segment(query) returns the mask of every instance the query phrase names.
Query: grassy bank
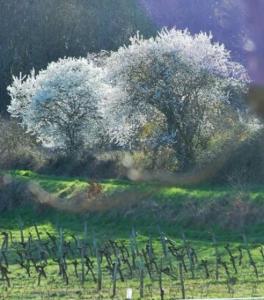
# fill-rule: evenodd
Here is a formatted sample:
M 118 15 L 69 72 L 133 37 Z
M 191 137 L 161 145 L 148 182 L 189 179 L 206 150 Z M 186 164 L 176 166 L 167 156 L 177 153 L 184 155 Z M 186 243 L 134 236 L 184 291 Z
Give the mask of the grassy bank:
M 134 182 L 126 180 L 99 180 L 98 182 L 102 188 L 102 193 L 108 202 L 116 198 L 120 199 L 113 208 L 89 210 L 77 214 L 46 208 L 37 215 L 30 206 L 20 207 L 1 216 L 0 226 L 17 222 L 22 214 L 25 223 L 33 223 L 37 220 L 45 224 L 52 222 L 53 225 L 60 222 L 64 223 L 66 227 L 78 231 L 82 227 L 81 220 L 88 218 L 91 227 L 95 227 L 98 234 L 103 230 L 107 236 L 109 230 L 115 235 L 128 234 L 133 225 L 146 234 L 152 230 L 156 231 L 161 226 L 167 232 L 174 236 L 183 231 L 188 232 L 191 238 L 200 237 L 208 239 L 213 231 L 219 233 L 223 238 L 241 236 L 244 232 L 256 238 L 261 237 L 264 226 L 260 215 L 264 206 L 264 186 L 250 186 L 243 190 L 230 186 L 204 186 L 186 187 L 158 186 L 158 184 Z M 26 170 L 17 170 L 4 173 L 13 179 L 27 183 L 35 183 L 50 195 L 57 197 L 56 199 L 70 202 L 80 193 L 84 193 L 88 190 L 92 182 L 86 178 L 71 178 L 42 175 Z M 222 217 L 231 222 L 242 223 L 235 226 L 227 222 L 219 225 Z M 248 217 L 250 208 L 260 220 Z M 223 213 L 218 223 L 217 216 Z M 206 218 L 212 218 L 211 223 L 208 223 Z M 132 197 L 137 198 L 132 201 Z
M 159 185 L 156 183 L 147 183 L 135 182 L 124 180 L 109 179 L 107 180 L 100 180 L 98 181 L 102 186 L 105 193 L 109 193 L 133 190 L 140 190 L 142 193 L 147 192 L 154 194 L 156 199 L 162 200 L 163 199 L 166 201 L 171 200 L 175 201 L 182 199 L 194 198 L 200 201 L 208 199 L 222 198 L 229 195 L 245 192 L 251 201 L 260 201 L 264 200 L 264 186 L 248 186 L 244 187 L 227 185 L 221 186 L 204 185 L 191 187 L 179 187 Z M 49 192 L 58 196 L 71 198 L 69 197 L 88 188 L 92 181 L 86 178 L 78 178 L 41 175 L 31 171 L 25 170 L 17 170 L 4 173 L 11 176 L 12 178 L 27 182 L 32 181 L 37 183 L 44 189 Z

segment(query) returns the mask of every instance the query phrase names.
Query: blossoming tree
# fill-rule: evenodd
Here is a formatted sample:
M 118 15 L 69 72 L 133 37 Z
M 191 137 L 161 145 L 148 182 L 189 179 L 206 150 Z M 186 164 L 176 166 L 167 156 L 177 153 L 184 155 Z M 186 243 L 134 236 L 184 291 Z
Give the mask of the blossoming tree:
M 138 34 L 130 39 L 130 45 L 121 47 L 117 52 L 112 52 L 106 60 L 105 65 L 108 72 L 108 79 L 116 89 L 120 90 L 119 97 L 113 97 L 102 103 L 102 111 L 112 134 L 122 145 L 131 142 L 138 132 L 147 122 L 162 118 L 166 129 L 161 140 L 170 142 L 177 153 L 182 169 L 187 169 L 194 163 L 196 151 L 205 147 L 215 131 L 217 122 L 223 117 L 227 107 L 235 106 L 235 99 L 241 98 L 246 91 L 249 80 L 244 67 L 238 63 L 232 61 L 230 54 L 223 45 L 213 42 L 212 36 L 204 33 L 192 35 L 186 30 L 164 29 L 154 38 L 145 39 Z M 237 106 L 233 111 L 237 112 Z
M 28 131 L 33 133 L 44 143 L 59 148 L 63 148 L 67 153 L 71 154 L 77 151 L 82 144 L 92 145 L 97 142 L 102 130 L 101 118 L 98 113 L 97 108 L 98 101 L 102 98 L 102 91 L 105 90 L 102 80 L 102 70 L 94 65 L 92 62 L 84 58 L 77 59 L 73 58 L 65 58 L 58 61 L 50 63 L 46 69 L 41 71 L 36 75 L 34 71 L 27 77 L 20 76 L 13 78 L 13 83 L 7 88 L 11 97 L 11 103 L 8 109 L 12 117 L 19 118 L 22 124 Z

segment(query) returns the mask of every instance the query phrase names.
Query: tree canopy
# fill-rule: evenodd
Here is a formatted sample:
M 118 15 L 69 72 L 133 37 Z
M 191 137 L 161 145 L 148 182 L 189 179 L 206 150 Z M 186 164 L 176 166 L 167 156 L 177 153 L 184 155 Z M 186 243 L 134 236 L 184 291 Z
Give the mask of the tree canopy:
M 163 138 L 170 142 L 176 151 L 184 169 L 193 163 L 196 151 L 206 147 L 207 142 L 216 130 L 216 124 L 223 117 L 227 107 L 234 105 L 233 99 L 239 99 L 246 93 L 249 80 L 245 69 L 241 64 L 232 61 L 229 52 L 224 46 L 212 41 L 212 36 L 204 33 L 192 35 L 187 31 L 163 29 L 155 38 L 145 39 L 138 34 L 130 39 L 130 45 L 119 48 L 117 52 L 112 52 L 106 60 L 106 67 L 108 71 L 108 80 L 121 90 L 120 97 L 111 98 L 107 103 L 103 103 L 103 111 L 109 122 L 110 130 L 113 129 L 113 135 L 122 143 L 130 143 L 142 126 L 155 118 L 162 118 L 166 128 L 163 133 Z
M 19 118 L 28 131 L 34 133 L 44 144 L 52 146 L 56 148 L 63 148 L 69 153 L 76 152 L 81 145 L 87 144 L 92 145 L 98 141 L 102 128 L 99 115 L 97 111 L 98 103 L 103 96 L 102 92 L 104 89 L 102 78 L 102 70 L 94 65 L 92 62 L 84 58 L 77 59 L 71 58 L 67 58 L 49 64 L 46 70 L 41 70 L 36 76 L 34 70 L 29 77 L 15 77 L 12 85 L 7 88 L 11 97 L 11 104 L 8 110 L 13 117 Z

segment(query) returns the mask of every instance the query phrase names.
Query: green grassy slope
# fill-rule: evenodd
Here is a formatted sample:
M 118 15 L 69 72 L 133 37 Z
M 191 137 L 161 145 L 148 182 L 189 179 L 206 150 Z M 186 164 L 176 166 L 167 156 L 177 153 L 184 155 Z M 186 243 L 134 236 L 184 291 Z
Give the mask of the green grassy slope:
M 76 228 L 76 221 L 88 215 L 90 222 L 96 226 L 99 222 L 100 224 L 96 231 L 106 230 L 110 228 L 114 231 L 120 232 L 121 227 L 123 232 L 128 232 L 131 228 L 135 224 L 146 232 L 151 228 L 156 228 L 161 225 L 168 231 L 172 233 L 176 231 L 188 231 L 190 235 L 195 237 L 200 236 L 208 237 L 212 231 L 218 232 L 226 237 L 226 228 L 220 227 L 212 219 L 210 224 L 207 224 L 206 220 L 201 224 L 192 221 L 192 217 L 184 215 L 188 212 L 190 206 L 194 214 L 199 211 L 210 210 L 214 211 L 214 207 L 220 203 L 219 211 L 227 210 L 223 214 L 228 213 L 230 205 L 239 197 L 244 197 L 249 205 L 253 204 L 256 209 L 264 207 L 264 187 L 260 186 L 252 186 L 243 191 L 235 189 L 230 186 L 206 186 L 184 187 L 158 186 L 157 184 L 133 182 L 126 180 L 117 180 L 111 179 L 99 181 L 103 189 L 103 194 L 111 200 L 117 197 L 121 199 L 120 204 L 128 204 L 131 197 L 137 197 L 139 201 L 133 202 L 126 210 L 126 206 L 120 213 L 115 205 L 113 209 L 91 212 L 87 211 L 83 216 L 52 210 L 48 214 L 48 219 L 57 222 L 56 220 L 62 219 L 66 224 L 71 223 L 68 228 Z M 36 183 L 49 193 L 59 198 L 67 199 L 70 202 L 76 195 L 88 189 L 91 182 L 86 178 L 73 178 L 42 175 L 26 170 L 17 170 L 4 173 L 19 181 Z M 230 239 L 230 232 L 234 232 L 234 236 L 243 232 L 255 235 L 260 235 L 264 226 L 264 222 L 256 222 L 252 221 L 249 226 L 235 227 L 228 230 L 228 236 Z M 29 222 L 34 220 L 32 209 L 20 208 L 10 214 L 17 217 L 21 215 Z M 230 208 L 236 213 L 239 202 Z M 1 226 L 4 221 L 3 217 L 0 221 Z M 42 215 L 38 216 L 39 220 L 44 217 Z M 210 211 L 207 216 L 210 218 Z M 232 219 L 232 214 L 228 219 Z M 209 206 L 213 206 L 212 210 Z M 179 214 L 182 210 L 183 214 Z M 43 220 L 44 223 L 48 221 Z
M 220 198 L 237 193 L 239 189 L 235 189 L 230 186 L 206 186 L 184 187 L 158 186 L 154 183 L 141 183 L 124 180 L 109 179 L 98 181 L 103 187 L 104 192 L 109 193 L 121 191 L 136 190 L 134 189 L 140 190 L 143 192 L 155 193 L 155 198 L 166 201 L 171 200 L 176 200 L 194 198 L 200 201 L 211 198 Z M 14 171 L 11 171 L 7 173 L 16 179 L 22 180 L 26 182 L 31 181 L 36 182 L 44 189 L 49 192 L 58 196 L 66 197 L 70 197 L 77 193 L 82 191 L 89 187 L 90 180 L 83 178 L 71 178 L 54 176 L 42 175 L 26 170 L 18 170 Z M 264 186 L 249 186 L 246 191 L 250 200 L 256 201 L 260 200 L 264 200 Z

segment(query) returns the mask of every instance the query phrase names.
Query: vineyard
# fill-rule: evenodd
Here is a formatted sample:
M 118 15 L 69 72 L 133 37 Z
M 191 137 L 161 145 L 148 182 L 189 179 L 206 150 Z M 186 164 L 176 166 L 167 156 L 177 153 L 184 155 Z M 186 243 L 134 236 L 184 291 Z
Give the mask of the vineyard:
M 97 237 L 96 232 L 91 231 L 87 221 L 82 224 L 82 231 L 77 234 L 64 229 L 58 225 L 55 231 L 35 224 L 26 228 L 20 219 L 17 232 L 1 230 L 0 275 L 0 286 L 1 292 L 0 299 L 57 299 L 126 299 L 127 289 L 132 289 L 132 299 L 174 299 L 220 297 L 256 297 L 264 294 L 264 247 L 260 244 L 261 237 L 254 237 L 254 243 L 244 233 L 239 238 L 240 242 L 226 243 L 223 238 L 210 233 L 211 241 L 201 242 L 194 239 L 189 240 L 187 235 L 182 232 L 175 239 L 170 238 L 160 227 L 154 228 L 149 236 L 141 235 L 135 228 L 131 228 L 129 236 L 123 238 L 113 239 L 109 236 Z

